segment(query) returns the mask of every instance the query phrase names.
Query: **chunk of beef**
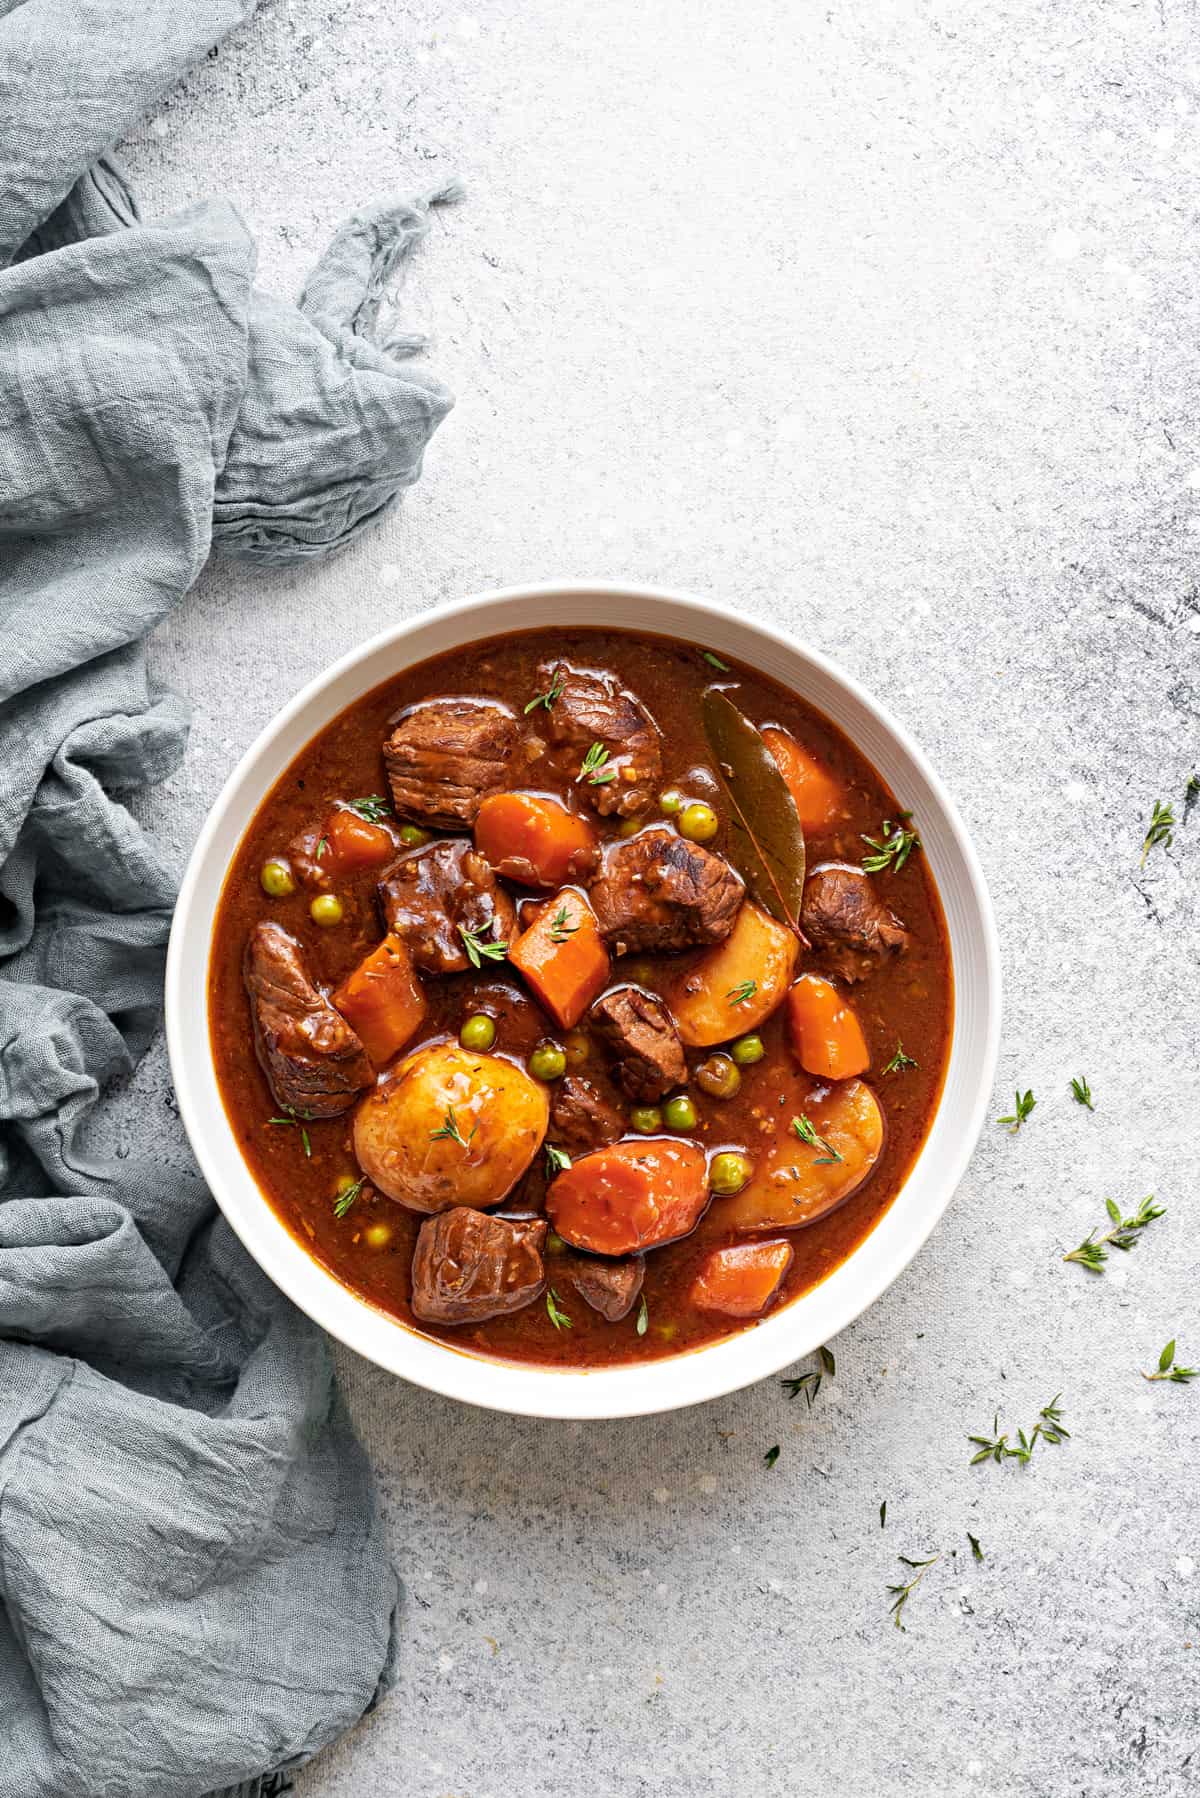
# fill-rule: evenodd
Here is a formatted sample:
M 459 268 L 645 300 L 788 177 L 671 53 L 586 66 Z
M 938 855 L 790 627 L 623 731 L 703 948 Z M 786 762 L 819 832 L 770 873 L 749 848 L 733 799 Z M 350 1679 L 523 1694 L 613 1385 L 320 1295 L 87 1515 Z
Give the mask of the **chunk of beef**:
M 244 980 L 250 999 L 257 1054 L 278 1105 L 308 1119 L 325 1119 L 346 1111 L 361 1091 L 372 1083 L 375 1075 L 360 1038 L 312 981 L 307 971 L 299 942 L 278 923 L 263 920 L 249 933 L 244 958 Z
M 471 963 L 460 926 L 479 938 L 483 945 L 511 941 L 516 925 L 514 906 L 485 859 L 465 837 L 437 840 L 405 854 L 388 868 L 376 891 L 387 928 L 403 940 L 418 968 L 440 974 L 465 971 Z
M 448 698 L 431 700 L 415 706 L 402 716 L 382 749 L 395 811 L 399 817 L 450 829 L 473 823 L 483 799 L 511 784 L 520 731 L 515 715 L 501 702 Z
M 802 928 L 828 968 L 852 985 L 866 978 L 878 967 L 906 950 L 910 939 L 905 927 L 879 898 L 868 873 L 853 864 L 829 863 L 815 867 L 806 882 L 801 917 Z
M 616 953 L 675 950 L 722 941 L 731 931 L 745 892 L 743 879 L 722 857 L 686 839 L 667 826 L 654 826 L 609 844 L 603 852 L 599 874 L 588 892 L 602 932 Z
M 625 1132 L 625 1120 L 619 1111 L 605 1100 L 592 1083 L 581 1077 L 569 1075 L 555 1085 L 548 1135 L 549 1140 L 562 1148 L 573 1157 L 618 1140 Z
M 600 814 L 628 816 L 644 809 L 653 800 L 662 772 L 659 730 L 642 705 L 608 673 L 575 668 L 564 661 L 544 663 L 538 670 L 539 692 L 557 694 L 546 710 L 545 731 L 551 746 L 572 751 L 578 758 L 571 771 L 576 774 L 588 750 L 599 742 L 609 753 L 599 772 L 604 776 L 597 784 L 584 777 L 579 787 Z
M 447 1325 L 478 1322 L 524 1308 L 541 1293 L 545 1280 L 542 1252 L 547 1232 L 546 1219 L 508 1221 L 467 1207 L 457 1207 L 430 1217 L 419 1229 L 412 1264 L 412 1312 L 419 1320 Z
M 610 990 L 592 1005 L 589 1016 L 597 1032 L 610 1047 L 615 1058 L 614 1077 L 623 1090 L 636 1100 L 654 1102 L 686 1078 L 686 1064 L 682 1044 L 669 1012 L 658 998 L 631 985 Z
M 644 1260 L 640 1255 L 624 1259 L 602 1259 L 572 1254 L 566 1264 L 567 1277 L 589 1306 L 611 1323 L 626 1317 L 639 1297 L 644 1279 Z

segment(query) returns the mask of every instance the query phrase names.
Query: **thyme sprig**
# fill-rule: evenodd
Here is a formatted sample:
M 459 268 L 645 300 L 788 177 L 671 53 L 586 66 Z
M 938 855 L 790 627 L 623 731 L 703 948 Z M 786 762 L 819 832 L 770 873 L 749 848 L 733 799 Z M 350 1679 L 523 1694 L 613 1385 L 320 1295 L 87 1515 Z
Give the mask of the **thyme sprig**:
M 442 1127 L 429 1133 L 430 1141 L 449 1140 L 456 1142 L 465 1150 L 478 1130 L 478 1120 L 474 1123 L 468 1136 L 464 1138 L 461 1132 L 453 1106 L 447 1106 Z
M 557 945 L 564 942 L 579 929 L 581 920 L 570 922 L 568 906 L 564 903 L 552 919 L 550 927 L 550 940 Z
M 996 1122 L 1009 1127 L 1010 1134 L 1016 1134 L 1036 1106 L 1036 1100 L 1031 1089 L 1022 1094 L 1018 1088 L 1015 1093 L 1015 1106 L 1014 1113 L 999 1117 Z
M 757 991 L 757 981 L 750 979 L 742 982 L 727 992 L 726 997 L 730 1006 L 736 1007 L 749 1001 Z
M 1050 1445 L 1057 1445 L 1070 1438 L 1070 1433 L 1064 1425 L 1058 1403 L 1059 1393 L 1040 1410 L 1038 1420 L 1027 1437 L 1024 1429 L 1018 1429 L 1016 1446 L 1010 1445 L 1007 1432 L 998 1434 L 998 1413 L 994 1418 L 992 1436 L 971 1435 L 966 1439 L 978 1449 L 970 1458 L 968 1464 L 973 1465 L 990 1459 L 997 1463 L 1009 1458 L 1017 1459 L 1023 1466 L 1029 1462 L 1039 1438 Z
M 939 1552 L 924 1560 L 917 1560 L 901 1555 L 897 1557 L 903 1566 L 915 1571 L 914 1576 L 906 1583 L 889 1584 L 886 1591 L 894 1597 L 889 1612 L 896 1627 L 905 1632 L 907 1627 L 902 1621 L 902 1615 L 909 1599 L 929 1569 L 941 1558 Z
M 1143 1372 L 1142 1377 L 1150 1382 L 1167 1380 L 1176 1383 L 1187 1383 L 1200 1376 L 1200 1368 L 1182 1366 L 1175 1363 L 1176 1339 L 1171 1339 L 1165 1346 L 1160 1355 L 1156 1371 L 1149 1373 Z
M 617 769 L 609 764 L 609 751 L 601 742 L 594 742 L 589 748 L 581 764 L 577 780 L 586 779 L 593 787 L 609 783 L 617 778 Z
M 881 1071 L 885 1074 L 898 1073 L 919 1067 L 919 1062 L 904 1051 L 902 1042 L 898 1039 L 895 1051 L 891 1059 Z
M 312 1111 L 305 1109 L 298 1110 L 292 1106 L 283 1106 L 284 1115 L 268 1118 L 269 1125 L 279 1127 L 292 1127 L 298 1129 L 305 1158 L 311 1158 L 312 1152 L 311 1140 L 306 1125 L 306 1121 L 313 1121 Z
M 844 1158 L 830 1142 L 817 1133 L 814 1126 L 805 1114 L 791 1119 L 791 1129 L 800 1140 L 810 1146 L 823 1151 L 815 1159 L 815 1165 L 823 1165 L 843 1162 Z
M 572 1160 L 568 1153 L 555 1145 L 546 1142 L 544 1149 L 547 1178 L 553 1178 L 559 1173 L 568 1169 L 572 1166 Z
M 1172 845 L 1174 838 L 1173 834 L 1176 823 L 1172 804 L 1155 801 L 1148 828 L 1143 843 L 1139 866 L 1144 867 L 1151 849 L 1160 846 L 1165 849 Z
M 382 795 L 375 794 L 346 801 L 347 808 L 353 811 L 366 821 L 377 825 L 391 815 L 392 809 L 387 799 Z
M 1095 1108 L 1090 1087 L 1085 1076 L 1071 1077 L 1070 1086 L 1074 1098 L 1082 1106 L 1093 1112 Z
M 523 709 L 523 714 L 527 716 L 540 707 L 549 711 L 555 702 L 561 695 L 564 683 L 561 675 L 556 673 L 552 678 L 551 684 L 545 692 L 537 695 L 526 704 Z
M 475 931 L 464 925 L 460 924 L 457 931 L 462 939 L 470 965 L 477 969 L 481 968 L 484 961 L 499 961 L 507 956 L 508 942 L 495 940 L 488 942 L 484 941 L 482 931 Z M 496 921 L 494 917 L 486 927 L 495 936 Z
M 1153 1194 L 1141 1202 L 1136 1212 L 1127 1218 L 1122 1218 L 1120 1209 L 1111 1198 L 1104 1200 L 1112 1228 L 1098 1239 L 1093 1229 L 1079 1246 L 1062 1257 L 1065 1262 L 1075 1262 L 1096 1273 L 1101 1273 L 1108 1258 L 1106 1244 L 1127 1253 L 1139 1241 L 1140 1232 L 1151 1222 L 1165 1214 L 1165 1208 L 1155 1205 Z
M 361 1194 L 366 1183 L 366 1176 L 363 1175 L 355 1182 L 339 1191 L 336 1197 L 333 1209 L 335 1218 L 343 1219 Z
M 807 1405 L 811 1409 L 819 1392 L 823 1377 L 833 1378 L 836 1373 L 836 1362 L 833 1352 L 823 1344 L 817 1351 L 821 1366 L 797 1377 L 784 1378 L 780 1383 L 790 1401 L 803 1392 Z
M 571 1329 L 573 1325 L 571 1317 L 561 1309 L 561 1301 L 553 1286 L 547 1288 L 546 1295 L 546 1308 L 549 1319 L 556 1331 Z
M 879 839 L 860 833 L 861 839 L 873 853 L 863 858 L 862 865 L 865 872 L 874 873 L 891 869 L 894 873 L 903 868 L 913 850 L 922 848 L 921 840 L 909 827 L 912 817 L 911 811 L 900 811 L 896 823 L 889 819 L 883 822 Z

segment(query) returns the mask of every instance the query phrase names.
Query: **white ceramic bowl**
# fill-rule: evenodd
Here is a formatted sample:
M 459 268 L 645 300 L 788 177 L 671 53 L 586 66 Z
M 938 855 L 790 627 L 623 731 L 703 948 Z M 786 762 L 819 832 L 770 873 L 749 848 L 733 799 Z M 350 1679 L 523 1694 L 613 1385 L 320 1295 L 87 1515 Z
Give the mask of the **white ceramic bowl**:
M 302 690 L 261 734 L 230 775 L 195 844 L 176 909 L 166 972 L 166 1019 L 170 1059 L 183 1119 L 201 1168 L 225 1216 L 251 1254 L 298 1306 L 335 1337 L 382 1367 L 444 1395 L 509 1412 L 562 1418 L 607 1418 L 650 1413 L 704 1401 L 768 1376 L 837 1335 L 901 1274 L 941 1217 L 974 1149 L 993 1083 L 1000 1018 L 999 962 L 994 922 L 981 869 L 953 803 L 912 739 L 862 688 L 818 654 L 762 624 L 682 593 L 617 584 L 540 585 L 483 593 L 396 626 L 351 652 Z M 644 1365 L 574 1372 L 491 1361 L 419 1335 L 370 1306 L 309 1257 L 274 1214 L 240 1156 L 220 1099 L 203 1003 L 214 918 L 225 873 L 262 798 L 294 758 L 327 722 L 365 692 L 414 663 L 473 641 L 520 629 L 605 623 L 702 644 L 773 677 L 825 713 L 852 739 L 918 820 L 925 852 L 945 909 L 953 960 L 955 1017 L 947 1080 L 933 1127 L 901 1192 L 860 1246 L 821 1283 L 759 1324 L 712 1345 Z

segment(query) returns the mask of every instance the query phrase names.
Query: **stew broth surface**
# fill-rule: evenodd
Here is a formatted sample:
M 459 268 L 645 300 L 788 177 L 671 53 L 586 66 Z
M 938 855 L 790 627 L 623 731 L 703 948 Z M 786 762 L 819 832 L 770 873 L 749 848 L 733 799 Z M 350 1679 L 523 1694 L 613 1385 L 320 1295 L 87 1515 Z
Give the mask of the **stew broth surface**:
M 808 838 L 808 868 L 831 859 L 862 864 L 862 833 L 875 837 L 903 804 L 833 723 L 768 677 L 734 665 L 726 675 L 706 662 L 701 646 L 614 630 L 571 628 L 483 640 L 412 667 L 353 702 L 306 746 L 264 799 L 237 849 L 219 903 L 209 965 L 208 1018 L 222 1100 L 242 1154 L 272 1208 L 301 1245 L 346 1286 L 417 1332 L 490 1357 L 578 1368 L 659 1359 L 753 1326 L 754 1322 L 697 1309 L 688 1296 L 699 1263 L 712 1248 L 744 1240 L 721 1221 L 728 1201 L 714 1196 L 692 1235 L 645 1254 L 645 1331 L 638 1334 L 638 1311 L 609 1323 L 555 1277 L 555 1254 L 546 1253 L 546 1274 L 571 1327 L 555 1328 L 544 1300 L 482 1323 L 440 1327 L 415 1321 L 409 1305 L 412 1250 L 424 1217 L 380 1195 L 335 1217 L 337 1181 L 359 1175 L 351 1142 L 352 1111 L 329 1121 L 284 1125 L 256 1055 L 241 962 L 247 935 L 259 919 L 276 919 L 302 943 L 316 985 L 331 990 L 378 944 L 383 933 L 375 898 L 378 869 L 337 881 L 346 915 L 336 928 L 319 928 L 309 916 L 310 889 L 268 899 L 259 881 L 261 867 L 325 817 L 333 801 L 389 792 L 380 749 L 399 713 L 418 700 L 447 695 L 500 698 L 519 714 L 538 692 L 537 665 L 551 657 L 612 672 L 646 707 L 662 731 L 663 783 L 710 802 L 722 817 L 721 831 L 705 848 L 730 856 L 726 804 L 712 773 L 713 760 L 701 719 L 701 694 L 717 681 L 756 725 L 784 727 L 838 779 L 846 794 L 848 815 L 831 836 Z M 931 1124 L 944 1081 L 953 1013 L 952 966 L 941 905 L 923 855 L 915 850 L 901 869 L 874 875 L 877 891 L 912 933 L 908 951 L 847 992 L 872 1053 L 867 1079 L 886 1113 L 886 1141 L 874 1173 L 839 1209 L 787 1234 L 795 1253 L 776 1307 L 798 1297 L 836 1268 L 868 1234 L 900 1190 Z M 757 1029 L 767 1054 L 742 1072 L 741 1090 L 729 1101 L 710 1098 L 689 1080 L 700 1122 L 686 1137 L 705 1149 L 738 1148 L 753 1157 L 773 1117 L 794 1115 L 822 1087 L 794 1061 L 781 1009 Z M 439 1039 L 456 1040 L 464 1019 L 482 1010 L 496 1018 L 495 1054 L 524 1062 L 536 1042 L 563 1037 L 501 960 L 476 971 L 426 980 L 429 1014 L 402 1054 Z M 633 980 L 652 991 L 666 984 L 691 953 L 614 958 L 612 984 Z M 542 1153 L 496 1214 L 511 1217 L 540 1214 L 546 1182 Z M 606 1056 L 597 1042 L 582 1072 L 626 1113 L 630 1103 L 608 1080 Z M 917 1067 L 884 1073 L 900 1042 Z M 802 950 L 796 973 L 821 970 L 821 958 Z M 594 819 L 604 842 L 614 836 L 620 819 Z M 688 1050 L 689 1072 L 713 1051 Z M 513 784 L 538 791 L 532 778 Z

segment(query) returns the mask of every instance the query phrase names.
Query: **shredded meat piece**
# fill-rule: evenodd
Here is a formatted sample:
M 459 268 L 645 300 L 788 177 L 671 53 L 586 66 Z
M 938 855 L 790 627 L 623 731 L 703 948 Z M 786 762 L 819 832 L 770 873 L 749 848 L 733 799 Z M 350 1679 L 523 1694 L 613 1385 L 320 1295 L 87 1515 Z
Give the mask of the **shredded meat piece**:
M 399 817 L 448 829 L 473 824 L 483 799 L 511 785 L 520 731 L 514 713 L 500 702 L 449 698 L 421 702 L 402 716 L 382 749 L 395 811 Z
M 806 881 L 801 918 L 803 930 L 829 969 L 850 984 L 862 981 L 882 965 L 907 950 L 910 939 L 906 928 L 878 896 L 868 873 L 852 864 L 829 863 L 816 867 Z
M 428 972 L 442 974 L 465 971 L 471 964 L 460 926 L 480 938 L 483 945 L 512 941 L 516 925 L 515 908 L 484 857 L 464 838 L 441 839 L 406 853 L 387 869 L 376 891 L 387 928 L 404 941 L 416 965 Z
M 548 741 L 555 749 L 569 750 L 575 759 L 569 771 L 576 775 L 587 752 L 598 742 L 607 752 L 607 758 L 598 770 L 600 781 L 583 778 L 578 787 L 601 815 L 629 816 L 647 808 L 654 796 L 662 774 L 660 734 L 645 708 L 608 673 L 580 669 L 562 661 L 541 664 L 537 673 L 540 692 L 558 692 L 546 710 L 545 728 Z M 568 758 L 559 757 L 566 769 Z
M 301 944 L 277 922 L 260 921 L 249 934 L 244 957 L 244 979 L 251 1004 L 256 1051 L 277 1103 L 300 1117 L 317 1120 L 333 1117 L 347 1110 L 361 1091 L 373 1082 L 374 1072 L 358 1035 L 313 983 L 305 966 Z
M 625 1132 L 625 1120 L 620 1112 L 603 1098 L 591 1082 L 579 1076 L 569 1075 L 555 1085 L 548 1137 L 573 1157 L 618 1140 Z
M 659 999 L 633 986 L 617 987 L 596 1001 L 588 1015 L 599 1036 L 609 1045 L 615 1058 L 614 1079 L 633 1099 L 654 1102 L 686 1078 L 686 1064 L 682 1044 L 669 1012 Z
M 665 826 L 654 826 L 607 845 L 589 895 L 602 932 L 616 953 L 675 950 L 722 941 L 732 929 L 745 891 L 743 879 L 724 859 Z
M 467 1207 L 457 1207 L 428 1218 L 419 1231 L 412 1263 L 412 1312 L 419 1320 L 443 1324 L 478 1322 L 524 1308 L 542 1292 L 545 1277 L 542 1254 L 548 1227 L 545 1219 L 508 1221 Z

